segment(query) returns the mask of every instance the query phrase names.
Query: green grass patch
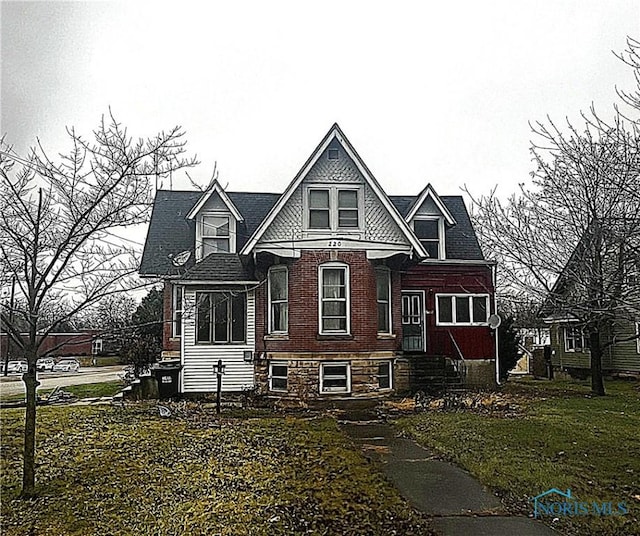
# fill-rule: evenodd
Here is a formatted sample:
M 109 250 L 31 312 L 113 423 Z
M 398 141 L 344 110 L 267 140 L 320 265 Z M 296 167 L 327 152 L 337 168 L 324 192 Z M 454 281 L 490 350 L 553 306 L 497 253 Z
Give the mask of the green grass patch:
M 274 535 L 313 534 L 334 535 L 431 534 L 427 520 L 408 507 L 398 494 L 345 437 L 332 419 L 305 419 L 289 417 L 233 418 L 216 419 L 212 413 L 201 409 L 186 415 L 162 419 L 152 404 L 129 407 L 45 407 L 39 410 L 37 442 L 37 500 L 18 500 L 23 410 L 2 410 L 2 456 L 0 464 L 3 534 L 14 535 L 43 534 L 68 535 L 114 534 L 157 535 Z M 200 408 L 191 402 L 185 407 Z
M 118 380 L 114 381 L 67 386 L 60 388 L 64 391 L 72 394 L 80 398 L 93 398 L 107 396 L 113 396 L 122 390 L 124 383 Z M 25 400 L 24 394 L 16 394 L 0 398 L 4 402 Z M 40 398 L 45 398 L 55 389 L 38 389 L 37 393 Z
M 485 414 L 469 412 L 429 412 L 398 420 L 397 426 L 409 433 L 421 443 L 466 469 L 486 485 L 498 492 L 512 512 L 530 514 L 534 511 L 531 498 L 551 488 L 568 489 L 580 501 L 612 502 L 614 506 L 623 501 L 631 512 L 623 516 L 563 516 L 553 525 L 567 534 L 640 534 L 640 393 L 638 383 L 626 381 L 609 381 L 606 385 L 608 395 L 604 397 L 591 397 L 588 384 L 579 382 L 539 382 L 526 380 L 511 382 L 504 387 L 504 392 L 516 399 L 521 409 L 517 415 Z

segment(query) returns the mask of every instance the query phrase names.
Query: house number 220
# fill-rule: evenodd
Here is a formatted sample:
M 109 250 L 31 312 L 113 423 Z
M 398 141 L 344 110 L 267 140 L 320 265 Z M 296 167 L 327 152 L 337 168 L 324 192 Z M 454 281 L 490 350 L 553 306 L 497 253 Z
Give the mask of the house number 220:
M 342 247 L 342 240 L 329 240 L 328 245 L 328 247 L 332 247 L 337 248 Z

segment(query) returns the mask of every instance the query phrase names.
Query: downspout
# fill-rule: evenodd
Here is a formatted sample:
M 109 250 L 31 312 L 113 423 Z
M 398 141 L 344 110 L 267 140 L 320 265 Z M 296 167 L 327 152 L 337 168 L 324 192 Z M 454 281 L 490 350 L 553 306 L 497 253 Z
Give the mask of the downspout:
M 500 379 L 499 356 L 499 341 L 498 328 L 496 328 L 494 338 L 495 336 L 495 377 L 496 385 L 501 385 Z M 492 265 L 493 295 L 493 302 L 494 314 L 498 314 L 497 309 L 497 294 L 496 290 L 497 282 L 497 263 Z

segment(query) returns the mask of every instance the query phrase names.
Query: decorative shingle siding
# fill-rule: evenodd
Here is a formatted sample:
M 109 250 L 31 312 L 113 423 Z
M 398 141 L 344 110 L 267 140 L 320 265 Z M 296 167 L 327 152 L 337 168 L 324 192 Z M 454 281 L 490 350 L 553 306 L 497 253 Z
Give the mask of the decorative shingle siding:
M 321 155 L 275 219 L 264 234 L 261 240 L 265 242 L 297 240 L 305 238 L 303 226 L 304 214 L 304 203 L 303 198 L 305 187 L 311 184 L 351 184 L 363 185 L 363 190 L 365 225 L 363 238 L 368 241 L 384 242 L 404 245 L 408 244 L 408 240 L 377 196 L 368 185 L 354 162 L 346 153 L 340 144 L 335 139 L 327 150 Z M 327 156 L 328 149 L 338 149 L 338 159 L 329 160 Z

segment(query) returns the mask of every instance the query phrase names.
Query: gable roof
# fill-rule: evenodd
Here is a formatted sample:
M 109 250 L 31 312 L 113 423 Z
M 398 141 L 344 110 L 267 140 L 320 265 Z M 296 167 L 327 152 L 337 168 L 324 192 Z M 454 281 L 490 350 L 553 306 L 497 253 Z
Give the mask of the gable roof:
M 409 209 L 405 219 L 410 222 L 414 217 L 427 198 L 431 198 L 444 217 L 446 222 L 450 225 L 455 225 L 456 221 L 453 217 L 448 209 L 439 196 L 435 191 L 429 182 L 427 185 L 417 197 L 413 204 Z
M 287 202 L 332 141 L 337 139 L 350 157 L 364 178 L 366 182 L 381 202 L 419 256 L 424 257 L 428 256 L 421 243 L 416 237 L 406 222 L 400 215 L 391 201 L 344 134 L 336 122 L 327 133 L 278 200 L 267 216 L 244 246 L 241 253 L 246 254 L 252 250 Z
M 236 220 L 241 221 L 244 219 L 238 210 L 227 194 L 216 179 L 210 185 L 196 204 L 191 210 L 187 216 L 187 219 L 194 219 L 198 213 L 203 208 L 214 193 L 218 194 L 223 202 L 234 216 Z
M 446 254 L 446 260 L 452 259 L 461 260 L 485 260 L 462 196 L 438 196 L 444 206 L 454 219 L 456 223 L 445 230 L 446 238 L 445 242 Z M 418 196 L 389 196 L 392 202 L 403 217 L 407 218 L 410 210 L 416 203 Z

